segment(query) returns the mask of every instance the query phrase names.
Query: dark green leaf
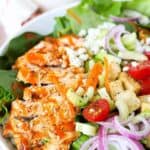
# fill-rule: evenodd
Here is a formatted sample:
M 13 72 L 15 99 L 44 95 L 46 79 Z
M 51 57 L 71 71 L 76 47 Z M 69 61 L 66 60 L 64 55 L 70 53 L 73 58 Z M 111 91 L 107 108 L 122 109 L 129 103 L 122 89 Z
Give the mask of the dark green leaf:
M 0 70 L 0 86 L 4 88 L 5 90 L 12 91 L 12 85 L 15 81 L 16 83 L 16 71 L 10 70 Z
M 31 48 L 38 42 L 43 38 L 43 36 L 36 33 L 30 32 L 26 32 L 28 33 L 24 33 L 15 38 L 11 40 L 8 46 L 8 50 L 7 48 L 5 55 L 0 57 L 0 69 L 10 69 L 12 65 L 13 63 L 14 65 L 14 63 L 17 58 L 18 57 L 23 54 L 28 50 Z

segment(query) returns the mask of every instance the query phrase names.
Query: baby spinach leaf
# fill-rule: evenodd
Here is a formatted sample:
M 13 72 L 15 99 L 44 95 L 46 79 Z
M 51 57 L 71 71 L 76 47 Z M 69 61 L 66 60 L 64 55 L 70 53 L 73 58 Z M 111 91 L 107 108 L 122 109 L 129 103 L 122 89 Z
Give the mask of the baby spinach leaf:
M 0 56 L 0 69 L 10 69 L 12 65 L 13 63 L 14 65 L 14 63 L 17 58 L 18 57 L 25 53 L 25 52 L 31 48 L 38 42 L 42 39 L 43 39 L 43 36 L 36 33 L 30 32 L 26 32 L 28 33 L 24 33 L 11 40 L 9 44 L 5 54 L 3 55 L 5 56 Z

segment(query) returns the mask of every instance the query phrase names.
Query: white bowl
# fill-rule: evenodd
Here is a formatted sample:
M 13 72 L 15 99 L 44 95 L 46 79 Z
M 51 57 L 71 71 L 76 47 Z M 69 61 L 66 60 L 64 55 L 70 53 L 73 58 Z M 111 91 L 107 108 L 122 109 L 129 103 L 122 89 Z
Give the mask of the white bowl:
M 60 16 L 64 16 L 66 12 L 67 9 L 72 7 L 78 4 L 78 2 L 77 2 L 70 4 L 60 8 L 52 10 L 53 11 L 49 11 L 38 17 L 34 19 L 28 23 L 15 35 L 11 38 L 6 41 L 0 48 L 0 55 L 2 55 L 6 50 L 9 43 L 12 38 L 24 32 L 29 31 L 35 32 L 40 34 L 44 35 L 48 34 L 53 31 L 53 28 L 55 24 L 55 22 L 54 18 Z M 12 145 L 12 143 L 11 145 L 9 141 L 4 138 L 3 138 L 1 134 L 0 135 L 0 150 L 13 150 Z
M 64 16 L 66 12 L 67 9 L 72 7 L 78 4 L 80 2 L 76 2 L 69 4 L 59 8 L 57 8 L 51 11 L 49 11 L 45 13 L 34 19 L 21 28 L 21 30 L 14 35 L 13 36 L 13 37 L 9 38 L 0 48 L 0 56 L 4 53 L 8 44 L 12 38 L 20 34 L 24 32 L 30 31 L 38 33 L 44 35 L 48 34 L 53 31 L 53 29 L 55 22 L 54 18 L 60 16 Z

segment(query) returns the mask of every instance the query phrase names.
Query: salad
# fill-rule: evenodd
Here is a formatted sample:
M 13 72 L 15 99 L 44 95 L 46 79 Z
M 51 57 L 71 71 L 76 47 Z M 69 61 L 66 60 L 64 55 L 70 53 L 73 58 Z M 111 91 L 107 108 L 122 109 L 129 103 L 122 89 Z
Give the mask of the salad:
M 145 150 L 150 148 L 150 13 L 149 8 L 150 4 L 149 0 L 114 1 L 110 0 L 100 1 L 92 0 L 82 0 L 80 4 L 67 10 L 66 16 L 56 18 L 56 22 L 53 33 L 45 36 L 30 32 L 25 33 L 11 40 L 5 54 L 0 57 L 0 123 L 2 127 L 2 135 L 6 138 L 10 138 L 16 150 L 24 150 L 121 150 Z

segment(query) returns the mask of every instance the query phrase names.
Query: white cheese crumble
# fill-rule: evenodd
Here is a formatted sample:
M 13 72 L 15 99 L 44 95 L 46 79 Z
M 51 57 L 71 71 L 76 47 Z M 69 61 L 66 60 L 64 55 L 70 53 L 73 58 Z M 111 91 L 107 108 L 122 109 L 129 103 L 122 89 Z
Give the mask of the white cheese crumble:
M 89 58 L 89 56 L 86 49 L 84 48 L 79 48 L 76 50 L 75 50 L 72 48 L 70 48 L 66 47 L 65 49 L 67 54 L 69 58 L 70 65 L 73 66 L 79 67 L 83 66 L 85 61 Z
M 104 38 L 105 36 L 112 27 L 116 25 L 110 22 L 106 22 L 100 25 L 96 28 L 92 28 L 88 29 L 87 34 L 85 37 L 84 42 L 84 46 L 88 49 L 89 49 L 92 54 L 97 54 L 99 52 L 100 48 L 103 48 L 105 44 L 105 38 Z M 83 31 L 78 34 L 82 35 L 84 33 Z

